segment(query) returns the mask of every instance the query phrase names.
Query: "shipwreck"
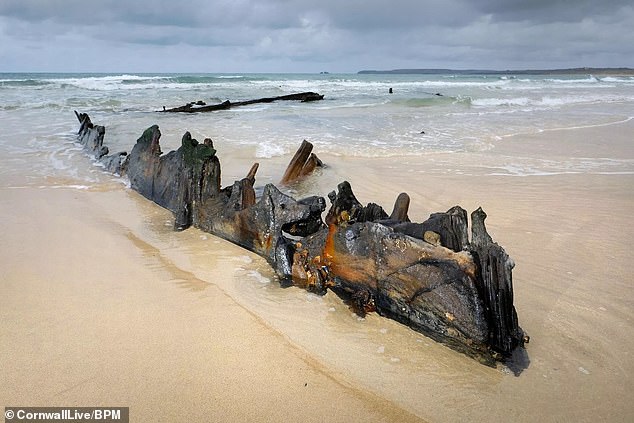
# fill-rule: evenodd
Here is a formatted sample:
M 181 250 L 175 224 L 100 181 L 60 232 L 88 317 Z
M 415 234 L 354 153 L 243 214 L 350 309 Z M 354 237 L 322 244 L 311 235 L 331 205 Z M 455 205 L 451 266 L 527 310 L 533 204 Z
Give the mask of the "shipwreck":
M 204 101 L 200 100 L 188 103 L 182 106 L 167 109 L 165 107 L 159 112 L 176 113 L 194 113 L 218 111 L 243 106 L 262 103 L 270 103 L 278 101 L 289 101 L 310 102 L 323 100 L 324 96 L 314 92 L 304 92 L 280 96 L 260 98 L 256 99 L 232 102 L 228 100 L 218 104 L 207 105 Z
M 318 294 L 331 290 L 345 300 L 359 314 L 374 312 L 398 321 L 431 338 L 491 366 L 508 358 L 529 339 L 519 326 L 513 298 L 512 270 L 515 264 L 502 247 L 493 241 L 485 226 L 486 213 L 480 208 L 469 215 L 467 211 L 456 205 L 447 211 L 432 214 L 428 220 L 420 223 L 411 222 L 408 216 L 410 198 L 404 193 L 398 195 L 391 213 L 374 203 L 363 205 L 356 198 L 349 183 L 343 180 L 328 196 L 330 207 L 322 196 L 294 199 L 272 183 L 256 190 L 257 162 L 242 179 L 223 187 L 221 183 L 221 163 L 211 139 L 199 142 L 186 132 L 178 149 L 165 154 L 161 151 L 159 126 L 154 125 L 144 131 L 130 152 L 109 153 L 104 141 L 105 127 L 92 124 L 88 114 L 75 112 L 80 124 L 78 141 L 109 171 L 129 178 L 131 188 L 173 213 L 175 217 L 174 228 L 180 231 L 192 226 L 230 241 L 263 257 L 275 270 L 281 284 L 298 286 Z M 312 145 L 305 141 L 293 158 L 284 175 L 282 186 L 307 175 L 322 162 L 312 153 Z

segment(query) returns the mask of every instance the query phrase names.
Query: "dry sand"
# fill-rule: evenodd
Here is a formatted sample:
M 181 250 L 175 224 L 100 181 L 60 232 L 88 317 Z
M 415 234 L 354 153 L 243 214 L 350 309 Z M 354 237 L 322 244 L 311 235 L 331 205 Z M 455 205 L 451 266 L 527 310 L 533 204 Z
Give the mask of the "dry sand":
M 117 184 L 98 190 L 0 188 L 1 237 L 0 400 L 6 405 L 130 405 L 132 421 L 276 421 L 283 420 L 322 421 L 527 421 L 634 421 L 634 356 L 634 280 L 628 247 L 634 235 L 630 220 L 634 204 L 634 174 L 566 174 L 520 177 L 489 175 L 491 169 L 505 166 L 520 151 L 525 160 L 603 158 L 634 159 L 633 123 L 607 127 L 558 131 L 501 139 L 492 151 L 441 155 L 419 159 L 354 160 L 338 157 L 321 157 L 332 166 L 322 173 L 318 189 L 329 189 L 347 177 L 361 201 L 390 204 L 400 191 L 407 191 L 412 199 L 410 215 L 415 221 L 459 203 L 470 211 L 481 205 L 490 216 L 486 223 L 494 239 L 506 248 L 517 264 L 514 274 L 515 302 L 521 326 L 532 336 L 519 376 L 485 367 L 402 326 L 374 315 L 360 321 L 335 296 L 316 297 L 297 289 L 283 290 L 266 281 L 274 276 L 262 259 L 199 231 L 172 232 L 168 213 Z M 464 172 L 441 172 L 449 166 Z

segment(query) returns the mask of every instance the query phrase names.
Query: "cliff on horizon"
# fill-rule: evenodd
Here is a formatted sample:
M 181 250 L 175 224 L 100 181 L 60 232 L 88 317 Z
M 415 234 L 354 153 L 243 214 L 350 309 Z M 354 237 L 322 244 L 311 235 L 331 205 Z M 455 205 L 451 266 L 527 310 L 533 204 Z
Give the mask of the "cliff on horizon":
M 555 69 L 506 70 L 460 69 L 462 70 L 448 69 L 405 69 L 383 70 L 360 70 L 358 74 L 437 74 L 473 75 L 481 75 L 483 74 L 492 75 L 584 75 L 593 74 L 591 75 L 634 76 L 634 69 L 625 67 L 615 68 L 599 68 L 583 67 L 581 68 Z

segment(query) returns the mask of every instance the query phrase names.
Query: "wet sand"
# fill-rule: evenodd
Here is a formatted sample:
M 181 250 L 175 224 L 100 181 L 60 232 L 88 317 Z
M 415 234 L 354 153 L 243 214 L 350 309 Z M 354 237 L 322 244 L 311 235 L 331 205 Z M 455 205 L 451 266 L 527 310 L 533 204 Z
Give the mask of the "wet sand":
M 131 421 L 342 421 L 420 421 L 416 417 L 384 399 L 331 374 L 329 370 L 268 325 L 253 312 L 240 306 L 213 283 L 215 279 L 232 279 L 232 263 L 212 262 L 209 281 L 198 280 L 189 270 L 176 267 L 163 253 L 137 236 L 132 229 L 143 227 L 145 219 L 169 220 L 169 214 L 122 188 L 107 192 L 88 192 L 79 189 L 1 189 L 0 211 L 3 217 L 0 247 L 2 286 L 0 369 L 0 401 L 6 406 L 130 406 Z M 222 247 L 237 255 L 243 252 L 227 243 Z M 105 200 L 111 210 L 101 209 Z
M 256 256 L 194 229 L 179 233 L 171 232 L 170 214 L 117 184 L 96 190 L 0 188 L 2 291 L 6 306 L 0 309 L 2 345 L 0 352 L 0 397 L 6 405 L 129 405 L 134 421 L 183 421 L 215 420 L 402 421 L 421 419 L 434 422 L 461 421 L 633 421 L 634 407 L 629 394 L 634 388 L 634 330 L 634 282 L 629 260 L 629 245 L 634 236 L 630 218 L 634 205 L 634 174 L 576 173 L 501 177 L 495 169 L 508 169 L 519 156 L 524 164 L 553 159 L 609 158 L 634 160 L 633 122 L 619 125 L 519 135 L 496 141 L 491 151 L 430 155 L 423 158 L 357 159 L 322 156 L 329 165 L 316 184 L 296 189 L 318 189 L 322 195 L 347 178 L 361 202 L 378 202 L 388 208 L 401 190 L 411 195 L 410 218 L 418 221 L 458 203 L 470 212 L 481 205 L 489 215 L 486 227 L 517 263 L 514 273 L 515 302 L 521 326 L 532 338 L 525 355 L 515 361 L 516 376 L 504 367 L 491 370 L 400 325 L 374 315 L 359 320 L 334 296 L 317 297 L 298 289 L 278 289 L 271 270 Z M 260 164 L 265 179 L 281 177 L 270 169 L 287 157 Z M 223 168 L 224 184 L 248 169 L 247 161 L 236 170 Z

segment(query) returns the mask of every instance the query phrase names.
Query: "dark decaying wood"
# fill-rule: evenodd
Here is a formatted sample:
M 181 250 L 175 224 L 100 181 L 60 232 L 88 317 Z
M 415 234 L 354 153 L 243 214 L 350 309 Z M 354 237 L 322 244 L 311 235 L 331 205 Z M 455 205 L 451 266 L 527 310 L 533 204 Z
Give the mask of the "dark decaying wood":
M 279 184 L 286 185 L 292 183 L 314 171 L 316 167 L 322 167 L 323 163 L 312 151 L 314 146 L 308 141 L 304 140 L 292 158 Z
M 222 188 L 220 164 L 211 140 L 199 143 L 186 132 L 178 150 L 162 154 L 159 142 L 161 134 L 156 124 L 144 132 L 117 171 L 128 176 L 131 188 L 175 214 L 175 229 L 184 229 L 192 225 L 235 243 L 264 257 L 275 270 L 282 284 L 299 286 L 321 295 L 330 289 L 346 300 L 360 314 L 375 312 L 398 321 L 488 365 L 511 356 L 527 337 L 519 326 L 513 299 L 512 272 L 514 264 L 503 248 L 493 241 L 484 224 L 486 215 L 480 208 L 471 214 L 471 240 L 469 236 L 467 211 L 457 206 L 445 212 L 432 214 L 427 221 L 420 223 L 410 222 L 408 215 L 410 199 L 404 192 L 397 197 L 390 216 L 381 206 L 371 203 L 364 206 L 355 196 L 349 183 L 344 181 L 328 196 L 331 204 L 323 222 L 322 216 L 326 209 L 326 199 L 316 196 L 297 200 L 283 193 L 272 184 L 267 184 L 261 191 L 254 188 L 258 164 L 253 164 L 246 177 Z M 79 140 L 92 151 L 103 147 L 104 128 L 93 125 L 86 114 L 76 114 L 80 124 Z M 304 142 L 287 168 L 291 180 L 301 173 L 313 147 Z
M 178 112 L 183 113 L 188 113 L 209 112 L 213 111 L 226 110 L 237 107 L 260 103 L 269 103 L 277 101 L 294 101 L 309 102 L 322 100 L 324 96 L 314 92 L 304 92 L 293 94 L 273 97 L 269 97 L 243 101 L 232 102 L 228 100 L 219 104 L 209 105 L 206 104 L 202 101 L 191 102 L 183 106 L 160 110 L 160 112 L 174 113 Z
M 259 167 L 259 163 L 254 163 L 248 173 L 246 177 L 246 179 L 250 180 L 253 186 L 255 183 L 255 176 Z
M 108 172 L 121 175 L 125 173 L 125 168 L 127 161 L 127 152 L 120 152 L 110 155 L 108 147 L 103 144 L 105 132 L 105 126 L 93 125 L 88 115 L 84 113 L 79 113 L 75 110 L 75 114 L 80 124 L 80 128 L 78 132 L 78 142 L 82 145 L 84 150 L 100 163 L 101 163 Z
M 410 221 L 407 214 L 409 209 L 410 201 L 409 195 L 405 193 L 401 193 L 397 198 L 394 205 L 393 210 L 390 216 L 390 219 L 395 221 L 402 222 L 408 222 Z

